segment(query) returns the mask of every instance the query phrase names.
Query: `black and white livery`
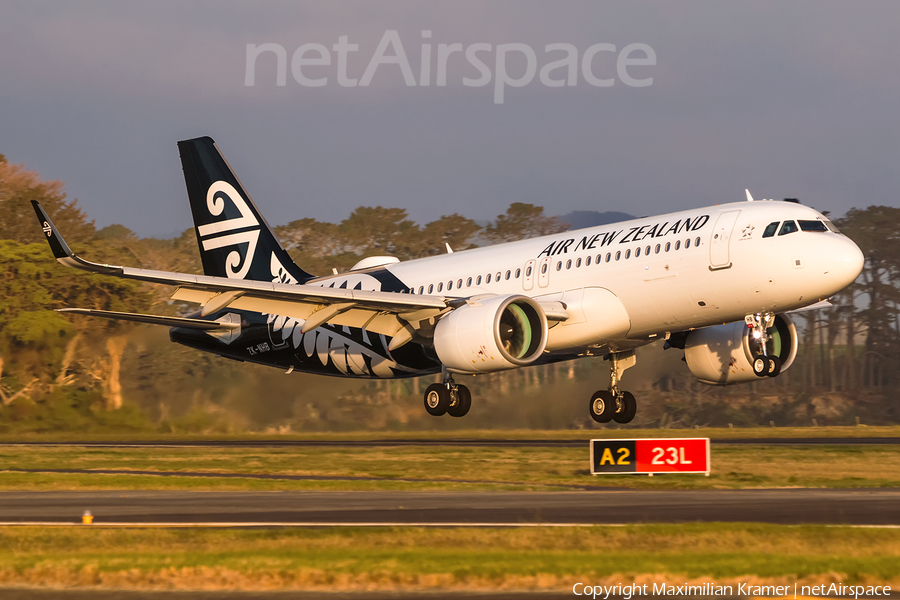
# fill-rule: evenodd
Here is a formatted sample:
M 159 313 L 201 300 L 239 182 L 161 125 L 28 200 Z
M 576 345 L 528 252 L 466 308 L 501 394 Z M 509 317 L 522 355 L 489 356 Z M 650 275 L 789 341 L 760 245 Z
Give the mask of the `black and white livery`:
M 314 276 L 293 263 L 211 138 L 205 137 L 178 143 L 204 272 L 203 276 L 106 265 L 87 261 L 73 253 L 38 202 L 32 202 L 56 259 L 66 265 L 106 275 L 177 286 L 173 299 L 198 304 L 198 311 L 183 318 L 70 308 L 61 311 L 169 326 L 172 341 L 226 357 L 310 373 L 357 378 L 400 378 L 442 373 L 442 382 L 426 388 L 424 407 L 432 415 L 464 416 L 473 402 L 468 388 L 454 382 L 453 374 L 480 374 L 588 356 L 604 356 L 609 362 L 609 384 L 590 399 L 589 410 L 595 421 L 626 423 L 635 418 L 636 398 L 618 387 L 623 371 L 635 363 L 635 348 L 664 339 L 667 346 L 684 349 L 686 365 L 699 380 L 712 385 L 728 385 L 776 375 L 790 366 L 797 352 L 797 335 L 788 312 L 817 306 L 855 280 L 863 266 L 863 253 L 821 214 L 797 203 L 764 201 L 732 203 L 403 262 L 388 256 L 367 257 L 343 274 Z

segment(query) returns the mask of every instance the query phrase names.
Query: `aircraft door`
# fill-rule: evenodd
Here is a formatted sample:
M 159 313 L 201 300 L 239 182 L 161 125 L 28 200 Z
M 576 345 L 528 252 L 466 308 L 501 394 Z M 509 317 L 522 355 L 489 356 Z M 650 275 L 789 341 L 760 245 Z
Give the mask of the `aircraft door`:
M 551 257 L 544 257 L 540 262 L 538 266 L 538 285 L 541 287 L 547 287 L 549 284 L 549 279 L 550 265 Z
M 529 290 L 533 289 L 534 285 L 535 272 L 535 267 L 536 261 L 532 259 L 527 262 L 524 267 L 523 274 L 523 290 Z
M 727 268 L 731 267 L 729 247 L 733 229 L 741 210 L 724 212 L 719 216 L 713 229 L 710 244 L 710 268 L 714 270 Z

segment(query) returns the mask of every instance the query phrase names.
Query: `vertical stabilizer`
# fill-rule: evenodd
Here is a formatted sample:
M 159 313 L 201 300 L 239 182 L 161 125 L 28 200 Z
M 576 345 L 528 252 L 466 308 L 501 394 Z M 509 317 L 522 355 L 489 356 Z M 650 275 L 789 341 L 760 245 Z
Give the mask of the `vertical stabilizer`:
M 310 274 L 297 267 L 276 239 L 273 232 L 211 138 L 203 137 L 178 142 L 185 180 L 205 275 L 261 281 L 279 281 L 285 283 L 303 283 L 312 278 Z

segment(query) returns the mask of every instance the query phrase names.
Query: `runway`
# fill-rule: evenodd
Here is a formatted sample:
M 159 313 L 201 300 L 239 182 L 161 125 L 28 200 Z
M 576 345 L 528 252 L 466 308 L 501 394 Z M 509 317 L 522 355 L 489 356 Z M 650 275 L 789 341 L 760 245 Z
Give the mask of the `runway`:
M 755 522 L 791 525 L 808 524 L 900 526 L 900 489 L 867 489 L 672 490 L 662 491 L 632 490 L 552 492 L 391 492 L 387 491 L 281 492 L 190 492 L 180 491 L 0 492 L 0 520 L 3 524 L 32 523 L 78 523 L 85 510 L 92 512 L 95 524 L 132 524 L 276 526 L 412 525 L 421 526 L 511 526 L 710 522 Z

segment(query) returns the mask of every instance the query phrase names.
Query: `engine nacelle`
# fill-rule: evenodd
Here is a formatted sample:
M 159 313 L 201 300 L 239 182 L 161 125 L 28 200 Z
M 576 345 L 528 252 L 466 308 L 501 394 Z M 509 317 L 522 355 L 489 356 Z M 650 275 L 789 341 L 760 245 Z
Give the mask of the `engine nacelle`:
M 690 371 L 703 383 L 714 385 L 727 385 L 753 381 L 758 379 L 751 366 L 752 355 L 758 351 L 758 343 L 751 338 L 752 330 L 743 321 L 693 331 L 687 337 L 685 343 L 685 360 Z M 767 347 L 767 353 L 778 357 L 782 364 L 781 372 L 790 367 L 796 356 L 798 347 L 798 338 L 794 324 L 786 314 L 776 316 Z
M 547 343 L 548 331 L 546 316 L 536 301 L 524 296 L 515 295 L 494 297 L 461 306 L 440 319 L 434 330 L 434 348 L 441 362 L 451 371 L 465 373 L 481 373 L 498 371 L 528 365 L 535 361 L 543 352 Z

